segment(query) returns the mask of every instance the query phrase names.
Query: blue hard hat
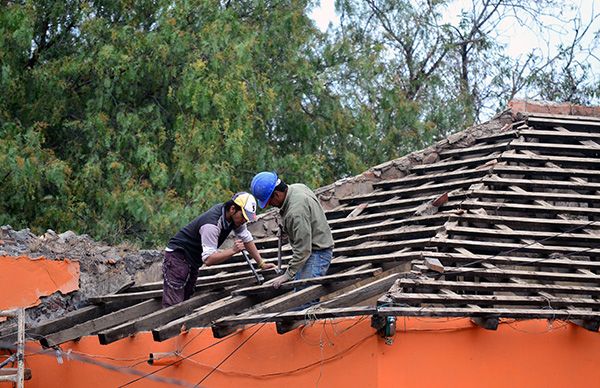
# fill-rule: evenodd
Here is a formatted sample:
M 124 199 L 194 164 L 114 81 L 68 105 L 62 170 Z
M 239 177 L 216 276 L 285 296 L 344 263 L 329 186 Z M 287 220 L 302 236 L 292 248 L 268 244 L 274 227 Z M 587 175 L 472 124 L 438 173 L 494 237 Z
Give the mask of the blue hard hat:
M 274 190 L 278 183 L 278 175 L 274 172 L 270 172 L 264 171 L 256 174 L 252 180 L 251 185 L 251 189 L 252 193 L 257 200 L 260 207 L 265 208 Z

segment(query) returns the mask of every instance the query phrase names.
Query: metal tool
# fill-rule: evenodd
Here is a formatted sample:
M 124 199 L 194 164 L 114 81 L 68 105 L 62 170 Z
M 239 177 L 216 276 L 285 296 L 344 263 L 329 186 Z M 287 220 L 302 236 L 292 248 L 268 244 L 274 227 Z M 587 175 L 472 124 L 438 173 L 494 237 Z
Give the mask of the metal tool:
M 278 235 L 277 233 L 278 239 L 278 254 L 277 267 L 276 271 L 279 275 L 282 271 L 282 243 L 283 236 L 282 235 L 282 226 L 280 223 L 278 226 Z
M 256 279 L 257 283 L 257 284 L 261 285 L 264 281 L 264 277 L 262 275 L 258 274 L 251 262 L 247 252 L 244 250 L 241 251 L 253 274 Z

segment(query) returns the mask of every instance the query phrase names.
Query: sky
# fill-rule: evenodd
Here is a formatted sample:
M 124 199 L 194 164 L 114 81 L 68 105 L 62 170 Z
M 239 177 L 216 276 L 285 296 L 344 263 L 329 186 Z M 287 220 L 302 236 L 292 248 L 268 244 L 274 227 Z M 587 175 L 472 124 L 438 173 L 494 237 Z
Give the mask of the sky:
M 569 43 L 573 36 L 573 28 L 572 24 L 559 26 L 556 19 L 549 16 L 536 16 L 543 21 L 546 27 L 543 31 L 535 31 L 511 19 L 499 26 L 499 31 L 502 38 L 501 42 L 507 45 L 507 51 L 514 57 L 527 54 L 533 49 L 540 50 L 545 53 L 553 54 L 554 47 L 559 43 Z M 591 16 L 600 13 L 600 0 L 572 0 L 568 2 L 574 5 L 575 10 L 560 10 L 562 20 L 567 20 L 579 13 L 584 21 L 589 22 Z M 311 15 L 318 28 L 325 31 L 330 23 L 339 24 L 339 17 L 335 14 L 334 0 L 320 0 L 320 6 L 315 8 Z M 457 22 L 462 7 L 471 3 L 466 0 L 456 0 L 451 2 L 444 17 L 444 21 L 451 22 Z M 600 32 L 600 18 L 597 18 L 590 30 L 587 42 L 591 42 L 594 32 Z M 600 75 L 600 53 L 598 58 L 588 58 L 592 63 L 595 73 Z M 547 42 L 551 42 L 551 47 L 547 47 Z

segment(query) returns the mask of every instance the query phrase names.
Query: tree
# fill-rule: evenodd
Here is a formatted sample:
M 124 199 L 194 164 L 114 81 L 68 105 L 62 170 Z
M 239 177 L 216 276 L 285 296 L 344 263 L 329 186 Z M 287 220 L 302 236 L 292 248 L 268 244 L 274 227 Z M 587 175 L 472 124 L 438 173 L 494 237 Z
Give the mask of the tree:
M 316 187 L 338 176 L 354 172 L 334 148 L 352 124 L 349 113 L 327 89 L 319 75 L 322 63 L 311 42 L 323 38 L 306 14 L 307 1 L 251 1 L 239 2 L 142 0 L 133 2 L 107 1 L 46 1 L 11 2 L 0 11 L 2 87 L 12 92 L 1 96 L 2 128 L 0 144 L 8 155 L 29 155 L 20 174 L 14 173 L 12 163 L 0 167 L 0 175 L 12 180 L 1 193 L 3 220 L 17 227 L 31 226 L 39 233 L 49 226 L 58 230 L 68 228 L 113 242 L 128 239 L 147 243 L 161 243 L 187 221 L 216 202 L 226 200 L 234 191 L 247 190 L 252 174 L 263 169 L 276 169 L 290 181 L 302 181 Z M 29 211 L 25 212 L 23 201 L 13 195 L 28 183 Z

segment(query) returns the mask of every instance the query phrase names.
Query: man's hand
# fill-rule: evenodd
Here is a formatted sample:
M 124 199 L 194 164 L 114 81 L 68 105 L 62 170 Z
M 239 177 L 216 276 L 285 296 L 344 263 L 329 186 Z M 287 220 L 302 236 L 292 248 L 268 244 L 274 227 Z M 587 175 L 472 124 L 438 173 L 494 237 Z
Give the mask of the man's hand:
M 232 248 L 234 254 L 238 253 L 245 249 L 244 243 L 240 240 L 235 240 L 234 244 Z
M 287 270 L 284 274 L 274 279 L 273 286 L 274 288 L 278 289 L 281 285 L 283 283 L 287 281 L 291 280 L 291 277 L 289 276 Z
M 277 267 L 274 263 L 268 263 L 264 262 L 262 266 L 260 267 L 262 270 L 266 270 L 273 269 Z

